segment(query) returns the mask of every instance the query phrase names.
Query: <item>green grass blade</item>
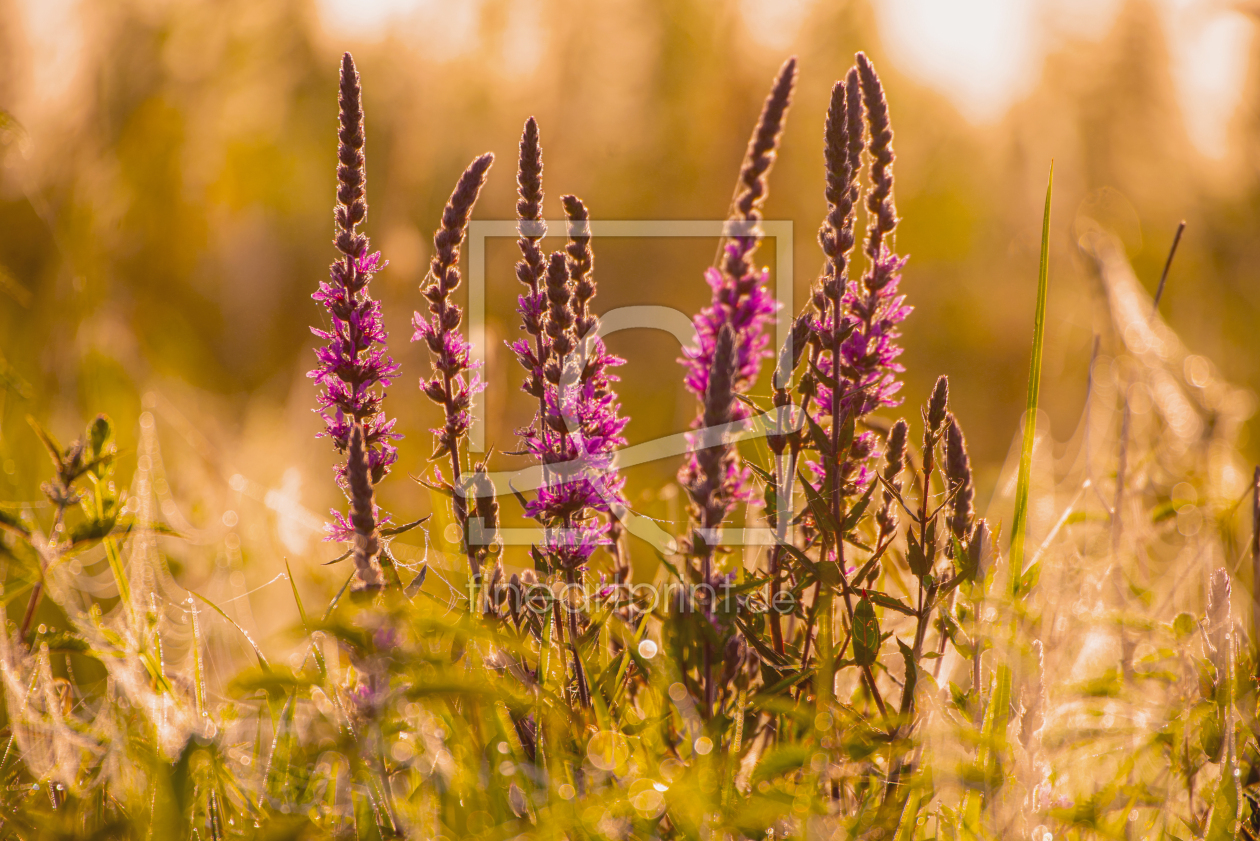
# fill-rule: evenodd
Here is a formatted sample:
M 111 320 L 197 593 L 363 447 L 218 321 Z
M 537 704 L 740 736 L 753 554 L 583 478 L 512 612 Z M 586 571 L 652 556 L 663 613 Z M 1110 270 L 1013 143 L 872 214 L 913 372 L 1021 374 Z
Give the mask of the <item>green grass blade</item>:
M 194 693 L 197 714 L 200 718 L 206 716 L 205 666 L 202 657 L 202 641 L 198 613 L 195 599 L 191 598 L 187 601 L 191 609 L 191 618 L 193 638 Z
M 309 625 L 306 612 L 294 579 L 292 574 L 291 567 L 286 556 L 284 560 L 285 564 L 286 576 L 288 578 L 303 627 L 309 633 Z
M 188 591 L 193 596 L 210 607 L 224 619 L 237 629 L 239 633 L 243 636 L 253 650 L 261 668 L 265 671 L 271 671 L 270 666 L 258 645 L 254 641 L 248 632 L 238 623 L 229 616 L 217 605 L 194 591 Z
M 109 567 L 119 593 L 120 600 L 124 606 L 126 617 L 131 628 L 135 628 L 137 624 L 134 605 L 125 567 L 122 559 L 117 538 L 107 537 L 103 542 Z
M 996 777 L 1000 778 L 1000 764 L 1002 757 L 1002 743 L 1008 718 L 1011 688 L 1011 670 L 1003 664 L 997 670 L 992 680 L 992 687 L 979 734 L 979 745 L 974 766 L 977 779 L 986 781 L 984 789 L 969 788 L 964 795 L 960 811 L 967 826 L 977 829 L 981 824 L 983 800 L 991 795 L 987 782 Z
M 1013 587 L 1022 578 L 1024 547 L 1026 534 L 1033 448 L 1035 441 L 1036 414 L 1038 409 L 1045 326 L 1045 315 L 1048 285 L 1049 235 L 1053 181 L 1053 162 L 1051 162 L 1044 209 L 1037 297 L 1025 419 L 1016 492 L 1014 516 L 1010 549 L 1010 567 Z
M 303 627 L 311 644 L 311 649 L 315 657 L 321 678 L 327 677 L 327 669 L 320 643 L 312 637 L 307 615 L 292 573 L 290 565 L 286 556 L 285 561 L 286 574 L 288 578 Z

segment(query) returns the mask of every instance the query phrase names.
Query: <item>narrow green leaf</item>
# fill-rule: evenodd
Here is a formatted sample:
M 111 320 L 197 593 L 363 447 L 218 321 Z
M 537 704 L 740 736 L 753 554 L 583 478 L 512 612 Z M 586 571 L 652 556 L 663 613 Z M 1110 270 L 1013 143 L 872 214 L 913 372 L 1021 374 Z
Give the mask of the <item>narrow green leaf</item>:
M 808 427 L 810 440 L 821 455 L 826 456 L 834 457 L 831 446 L 830 439 L 824 429 L 817 423 L 813 419 L 807 412 L 805 418 Z
M 231 624 L 243 635 L 253 650 L 259 662 L 259 666 L 265 671 L 270 671 L 270 666 L 260 649 L 249 634 L 234 620 L 230 617 L 218 606 L 209 600 L 194 591 L 188 591 L 195 597 L 210 607 Z
M 775 480 L 772 474 L 763 468 L 750 461 L 747 461 L 743 464 L 750 469 L 757 477 L 768 484 L 773 484 Z
M 61 448 L 59 444 L 53 437 L 32 415 L 28 415 L 27 420 L 41 442 L 45 447 L 55 467 L 60 471 L 63 461 L 63 457 Z
M 752 700 L 753 707 L 757 707 L 767 699 L 771 698 L 807 679 L 812 678 L 817 668 L 811 666 L 791 673 L 774 684 L 759 691 Z
M 863 597 L 854 610 L 852 638 L 854 646 L 854 658 L 859 666 L 871 666 L 876 662 L 881 642 L 879 623 L 870 601 Z
M 353 548 L 345 552 L 341 555 L 327 562 L 325 562 L 321 565 L 330 565 L 335 564 L 346 559 L 350 557 L 353 552 Z
M 836 379 L 824 373 L 818 366 L 814 359 L 810 357 L 809 362 L 810 370 L 819 381 L 828 388 L 833 389 L 837 388 Z
M 855 586 L 861 582 L 867 579 L 875 565 L 879 563 L 880 559 L 880 555 L 874 555 L 868 559 L 860 569 L 849 579 Z
M 7 530 L 25 538 L 30 536 L 30 529 L 23 521 L 19 511 L 14 510 L 7 508 L 0 507 L 0 529 Z
M 802 473 L 797 475 L 805 493 L 809 507 L 814 516 L 820 530 L 835 534 L 838 530 L 829 510 L 829 501 L 820 491 L 812 486 Z
M 917 616 L 916 612 L 909 606 L 900 600 L 883 592 L 871 590 L 864 590 L 864 595 L 868 597 L 873 603 L 885 608 L 890 609 L 908 616 Z
M 286 556 L 285 560 L 286 574 L 291 586 L 291 588 L 303 627 L 309 638 L 311 634 L 308 618 L 295 581 L 292 574 L 291 567 Z M 315 640 L 311 638 L 311 649 L 316 660 L 321 677 L 325 677 L 328 672 L 321 647 Z
M 105 447 L 112 436 L 112 423 L 106 415 L 100 415 L 88 426 L 87 436 L 94 458 L 100 458 L 105 452 Z
M 913 697 L 914 689 L 917 682 L 917 665 L 915 661 L 914 652 L 912 648 L 905 643 L 898 637 L 896 640 L 904 661 L 905 673 L 905 692 L 909 697 Z
M 922 578 L 930 572 L 931 566 L 923 547 L 915 536 L 912 531 L 907 531 L 907 549 L 906 560 L 911 571 L 917 578 Z
M 787 542 L 781 542 L 777 544 L 790 556 L 808 570 L 816 571 L 817 564 L 811 559 L 799 548 Z
M 737 393 L 733 396 L 741 402 L 757 411 L 759 413 L 765 413 L 767 410 L 760 405 L 750 397 L 744 394 Z
M 425 516 L 415 521 L 394 527 L 382 529 L 380 533 L 383 536 L 393 536 L 402 534 L 413 529 L 428 520 L 431 516 Z
M 1013 583 L 1021 580 L 1028 512 L 1033 447 L 1035 442 L 1035 425 L 1038 406 L 1044 340 L 1045 318 L 1048 284 L 1049 236 L 1053 179 L 1053 165 L 1052 161 L 1048 182 L 1044 210 L 1037 298 L 1023 437 L 1017 482 L 1010 555 Z
M 105 548 L 107 561 L 119 593 L 120 601 L 124 604 L 129 624 L 134 628 L 136 624 L 135 609 L 133 602 L 125 565 L 121 556 L 121 548 L 119 542 L 116 538 L 110 537 L 104 540 L 103 544 Z
M 878 483 L 874 482 L 870 482 L 865 493 L 850 510 L 845 517 L 843 525 L 843 531 L 847 533 L 855 528 L 868 507 Z

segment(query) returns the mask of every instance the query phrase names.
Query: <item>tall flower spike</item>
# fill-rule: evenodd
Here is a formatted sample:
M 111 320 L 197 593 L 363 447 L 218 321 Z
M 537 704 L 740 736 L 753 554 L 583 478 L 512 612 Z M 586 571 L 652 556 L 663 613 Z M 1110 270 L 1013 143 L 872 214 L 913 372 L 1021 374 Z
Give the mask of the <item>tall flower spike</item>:
M 358 576 L 357 589 L 378 589 L 382 582 L 377 557 L 380 550 L 373 486 L 370 477 L 370 470 L 362 427 L 356 422 L 351 429 L 348 451 L 347 478 L 351 509 L 351 521 L 354 531 L 352 555 Z
M 486 153 L 473 161 L 460 177 L 443 213 L 440 226 L 434 236 L 435 251 L 423 293 L 429 304 L 429 317 L 414 312 L 412 341 L 424 341 L 430 352 L 434 375 L 420 380 L 420 388 L 430 400 L 442 407 L 444 419 L 443 427 L 431 429 L 437 442 L 435 456 L 449 454 L 453 487 L 458 490 L 465 489 L 460 461 L 459 444 L 470 428 L 472 401 L 483 385 L 478 375 L 471 370 L 470 343 L 459 330 L 463 311 L 449 298 L 461 282 L 458 264 L 460 247 L 474 206 L 493 162 L 493 154 Z M 480 575 L 480 558 L 467 539 L 468 529 L 468 499 L 457 491 L 453 500 L 455 519 L 464 537 L 471 572 L 475 578 Z
M 900 418 L 889 433 L 885 456 L 886 466 L 882 477 L 887 487 L 882 491 L 881 506 L 876 515 L 881 541 L 896 532 L 898 521 L 897 503 L 893 491 L 899 493 L 902 488 L 901 475 L 905 466 L 905 459 L 908 440 L 908 425 Z
M 718 267 L 710 268 L 704 276 L 712 291 L 711 303 L 692 319 L 698 337 L 695 345 L 684 348 L 682 362 L 688 369 L 684 382 L 701 403 L 702 411 L 692 426 L 709 427 L 708 418 L 718 413 L 730 422 L 747 418 L 748 410 L 734 395 L 748 391 L 756 380 L 763 360 L 772 353 L 766 328 L 778 307 L 768 287 L 769 270 L 753 271 L 752 258 L 760 235 L 755 228 L 768 189 L 767 176 L 773 163 L 796 80 L 797 66 L 794 56 L 783 64 L 768 95 L 751 138 L 737 184 L 732 220 L 752 227 L 727 240 Z M 733 459 L 723 455 L 723 477 L 719 483 L 710 473 L 715 455 L 693 452 L 679 473 L 680 481 L 687 487 L 705 528 L 717 528 L 734 500 L 747 498 L 747 477 Z M 720 393 L 729 395 L 729 406 L 717 407 L 713 402 Z M 729 332 L 729 339 L 721 339 L 723 332 Z M 708 551 L 704 550 L 706 570 Z M 714 377 L 720 379 L 715 390 Z
M 787 111 L 790 105 L 797 76 L 797 59 L 791 56 L 780 68 L 771 91 L 766 100 L 750 141 L 740 172 L 732 216 L 735 220 L 755 224 L 760 218 L 760 209 L 768 191 L 768 174 L 774 162 Z M 733 278 L 744 278 L 752 273 L 751 253 L 756 249 L 757 234 L 751 231 L 734 238 L 739 248 L 725 250 L 723 269 Z
M 820 414 L 830 416 L 832 427 L 859 419 L 881 407 L 898 405 L 900 384 L 896 376 L 904 369 L 896 360 L 903 351 L 896 343 L 899 325 L 911 311 L 896 292 L 904 260 L 891 253 L 879 240 L 875 258 L 869 260 L 865 283 L 856 282 L 850 261 L 855 241 L 856 208 L 860 193 L 858 179 L 866 140 L 863 116 L 865 112 L 873 130 L 869 146 L 874 174 L 867 207 L 891 211 L 891 137 L 887 107 L 877 78 L 864 56 L 859 56 L 859 67 L 850 70 L 843 83 L 834 85 L 825 130 L 826 196 L 829 209 L 818 236 L 826 260 L 820 282 L 812 297 L 816 318 L 812 340 L 822 383 L 810 381 L 809 394 L 816 398 Z M 875 450 L 875 439 L 860 435 L 843 464 L 820 463 L 836 501 L 860 487 L 874 475 L 863 463 Z M 880 238 L 892 228 L 877 220 L 873 228 Z M 867 75 L 879 96 L 867 95 Z
M 474 394 L 482 389 L 476 373 L 465 376 L 470 370 L 470 345 L 459 329 L 462 319 L 462 309 L 449 298 L 461 281 L 458 265 L 460 249 L 471 213 L 493 161 L 493 154 L 487 153 L 474 160 L 461 176 L 443 212 L 441 224 L 434 236 L 435 251 L 423 293 L 429 304 L 429 317 L 418 312 L 413 315 L 414 336 L 411 341 L 424 341 L 431 353 L 434 375 L 420 382 L 421 390 L 434 402 L 443 407 L 445 423 L 442 428 L 431 430 L 437 438 L 438 453 L 450 452 L 454 461 L 458 462 L 458 444 L 471 424 L 471 405 Z
M 544 390 L 542 368 L 546 361 L 546 344 L 542 329 L 547 298 L 540 287 L 546 270 L 547 259 L 539 244 L 547 229 L 543 219 L 542 156 L 537 122 L 532 116 L 526 122 L 520 143 L 517 180 L 519 196 L 517 206 L 520 258 L 516 266 L 517 279 L 527 287 L 518 297 L 518 311 L 522 318 L 522 327 L 528 337 L 512 345 L 528 375 L 521 389 L 540 400 L 539 418 L 543 412 L 542 399 Z
M 545 378 L 553 387 L 560 382 L 562 370 L 566 357 L 575 347 L 572 332 L 574 317 L 571 301 L 572 293 L 569 284 L 569 273 L 563 253 L 557 251 L 550 255 L 546 276 L 547 313 L 544 326 L 549 352 L 544 371 Z
M 926 416 L 926 427 L 928 432 L 934 434 L 940 431 L 948 416 L 948 377 L 941 374 L 935 384 L 929 402 L 928 410 Z
M 861 82 L 857 67 L 852 67 L 846 74 L 845 85 L 847 109 L 846 118 L 849 165 L 854 180 L 851 184 L 855 204 L 860 192 L 856 176 L 862 169 L 862 155 L 865 145 L 864 114 L 862 103 Z
M 544 482 L 536 497 L 527 504 L 525 513 L 545 526 L 541 550 L 559 567 L 572 574 L 584 566 L 598 544 L 610 542 L 611 523 L 601 515 L 617 515 L 626 506 L 622 493 L 624 482 L 615 464 L 616 449 L 626 442 L 622 434 L 626 423 L 611 384 L 617 379 L 607 370 L 624 362 L 608 353 L 602 341 L 592 334 L 599 322 L 589 306 L 595 294 L 587 209 L 575 196 L 565 196 L 562 201 L 570 221 L 567 253 L 553 252 L 547 265 L 545 287 L 547 307 L 544 324 L 543 419 L 538 429 L 521 430 L 526 448 L 543 467 Z M 511 346 L 527 369 L 531 363 L 529 344 L 520 339 Z
M 885 238 L 894 231 L 898 221 L 893 200 L 893 179 L 891 169 L 894 157 L 892 146 L 893 133 L 891 127 L 889 111 L 882 84 L 873 66 L 864 53 L 859 52 L 856 57 L 870 132 L 870 189 L 866 201 L 869 218 L 865 252 L 872 265 L 868 270 L 866 281 L 868 288 L 876 288 L 887 277 L 879 271 L 879 262 L 884 254 Z
M 367 212 L 365 197 L 365 139 L 363 125 L 364 116 L 361 101 L 361 81 L 350 53 L 343 53 L 340 74 L 339 94 L 338 205 L 335 215 L 337 226 L 336 246 L 345 254 L 357 256 L 367 248 L 367 238 L 355 233 L 355 227 L 365 220 Z
M 820 291 L 824 297 L 816 299 L 815 304 L 820 311 L 825 309 L 828 300 L 836 304 L 842 291 L 842 280 L 845 276 L 848 256 L 855 243 L 854 229 L 858 171 L 854 159 L 854 146 L 860 162 L 862 133 L 860 100 L 850 98 L 845 82 L 836 82 L 833 88 L 824 131 L 826 182 L 825 194 L 828 205 L 828 212 L 819 231 L 819 241 L 827 261 Z M 853 128 L 850 117 L 857 113 L 856 144 L 851 142 Z M 848 77 L 856 85 L 856 72 L 851 70 Z
M 739 498 L 740 478 L 737 474 L 731 444 L 717 443 L 696 450 L 683 473 L 684 484 L 698 510 L 700 525 L 707 529 L 717 528 L 724 519 L 734 501 Z M 728 323 L 719 331 L 715 346 L 714 363 L 708 379 L 703 407 L 702 424 L 707 431 L 728 424 L 732 419 L 732 408 L 735 403 L 733 390 L 736 371 L 736 333 Z
M 499 505 L 493 484 L 489 478 L 484 463 L 480 463 L 475 466 L 469 481 L 470 490 L 475 500 L 475 512 L 480 519 L 481 539 L 478 543 L 478 550 L 484 557 L 499 540 Z
M 575 334 L 579 340 L 587 339 L 598 327 L 599 321 L 589 310 L 589 304 L 595 293 L 595 287 L 592 277 L 594 256 L 590 244 L 589 212 L 581 200 L 575 195 L 562 196 L 562 202 L 569 225 L 569 242 L 566 248 L 568 268 L 574 296 Z
M 946 427 L 946 456 L 944 468 L 952 497 L 949 524 L 952 534 L 961 541 L 965 541 L 971 533 L 974 516 L 974 488 L 971 466 L 962 429 L 951 412 Z
M 344 54 L 341 67 L 338 159 L 334 241 L 341 255 L 330 267 L 330 276 L 311 297 L 326 307 L 331 329 L 311 328 L 327 344 L 316 351 L 319 366 L 308 373 L 319 389 L 320 412 L 325 421 L 325 435 L 331 438 L 338 453 L 346 453 L 352 425 L 362 423 L 371 480 L 379 483 L 398 456 L 392 441 L 402 437 L 393 432 L 394 422 L 382 413 L 383 392 L 377 387 L 388 387 L 399 369 L 387 352 L 379 303 L 370 298 L 367 286 L 375 273 L 386 266 L 378 252 L 369 254 L 369 238 L 356 229 L 366 218 L 364 136 L 360 81 L 349 53 Z M 337 467 L 339 483 L 345 484 L 345 464 Z
M 1223 680 L 1226 672 L 1230 667 L 1230 658 L 1229 654 L 1231 617 L 1230 616 L 1230 600 L 1231 592 L 1230 575 L 1227 569 L 1222 567 L 1214 570 L 1210 577 L 1207 613 L 1207 635 L 1213 649 L 1213 663 L 1217 670 L 1218 681 Z

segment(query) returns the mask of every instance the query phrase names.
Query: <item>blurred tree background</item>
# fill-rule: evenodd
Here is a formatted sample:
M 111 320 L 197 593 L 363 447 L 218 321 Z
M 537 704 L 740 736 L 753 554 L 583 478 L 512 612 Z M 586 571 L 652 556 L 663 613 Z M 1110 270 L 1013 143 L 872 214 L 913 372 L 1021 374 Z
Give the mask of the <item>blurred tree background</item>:
M 1023 409 L 1035 292 L 1041 203 L 1050 159 L 1057 161 L 1044 400 L 1054 441 L 1071 439 L 1084 400 L 1094 332 L 1105 329 L 1099 281 L 1076 241 L 1094 223 L 1119 233 L 1142 280 L 1153 291 L 1179 219 L 1189 222 L 1161 309 L 1190 346 L 1238 384 L 1260 386 L 1260 62 L 1246 8 L 1138 0 L 1116 3 L 1086 32 L 1064 25 L 1084 4 L 1028 0 L 1036 44 L 1021 88 L 998 97 L 993 68 L 933 79 L 889 33 L 898 15 L 927 14 L 909 0 L 744 1 L 626 0 L 581 5 L 553 0 L 393 3 L 393 16 L 348 0 L 0 0 L 0 350 L 3 354 L 0 499 L 32 501 L 48 464 L 24 418 L 32 413 L 68 440 L 97 411 L 115 418 L 126 453 L 121 476 L 140 458 L 161 459 L 156 491 L 167 519 L 186 539 L 168 543 L 179 582 L 221 597 L 267 583 L 288 557 L 318 581 L 335 549 L 319 544 L 319 521 L 340 501 L 308 378 L 321 308 L 309 298 L 330 263 L 338 55 L 351 49 L 364 76 L 370 236 L 391 265 L 374 284 L 402 373 L 388 393 L 387 410 L 405 435 L 400 463 L 378 492 L 397 521 L 428 514 L 435 503 L 410 477 L 425 470 L 436 413 L 414 386 L 428 362 L 408 337 L 441 208 L 464 164 L 487 149 L 499 157 L 476 218 L 513 219 L 516 145 L 524 119 L 537 115 L 543 134 L 549 218 L 567 191 L 582 195 L 596 219 L 723 219 L 756 112 L 775 70 L 788 53 L 801 57 L 801 80 L 766 203 L 766 217 L 794 223 L 792 279 L 799 308 L 822 260 L 814 236 L 823 213 L 822 128 L 829 90 L 860 48 L 875 58 L 889 92 L 895 133 L 899 250 L 912 256 L 902 288 L 916 309 L 904 328 L 907 406 L 920 404 L 938 373 L 950 374 L 952 397 L 979 467 L 981 505 L 995 489 Z M 596 240 L 597 309 L 658 303 L 692 313 L 704 304 L 715 241 Z M 618 334 L 611 347 L 628 358 L 621 389 L 632 443 L 683 430 L 695 412 L 667 333 Z M 531 410 L 503 341 L 516 336 L 512 240 L 488 244 L 488 445 L 510 451 Z M 1202 102 L 1232 95 L 1239 103 L 1215 136 L 1180 68 L 1197 15 L 1226 15 L 1245 64 L 1232 94 L 1200 79 Z M 634 506 L 662 519 L 682 519 L 671 460 L 628 471 Z M 405 536 L 413 561 L 425 552 L 424 534 Z M 991 5 L 994 27 L 1010 22 L 1002 2 Z

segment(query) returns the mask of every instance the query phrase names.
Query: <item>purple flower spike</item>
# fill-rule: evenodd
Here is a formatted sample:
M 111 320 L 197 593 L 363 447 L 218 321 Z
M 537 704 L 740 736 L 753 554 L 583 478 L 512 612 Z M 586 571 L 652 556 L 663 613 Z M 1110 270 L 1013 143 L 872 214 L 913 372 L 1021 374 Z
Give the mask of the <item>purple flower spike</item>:
M 461 465 L 460 444 L 471 426 L 473 398 L 485 388 L 470 359 L 471 344 L 460 330 L 462 310 L 450 297 L 462 282 L 458 266 L 460 250 L 473 209 L 493 162 L 493 154 L 487 153 L 475 159 L 461 175 L 444 209 L 440 225 L 434 236 L 435 251 L 423 290 L 428 306 L 428 315 L 416 312 L 413 318 L 414 334 L 411 341 L 424 342 L 430 353 L 433 375 L 419 381 L 421 391 L 443 410 L 444 425 L 431 430 L 436 438 L 435 458 L 447 453 L 450 459 L 453 487 L 466 490 L 464 471 Z M 455 519 L 463 534 L 467 536 L 469 503 L 465 494 L 455 493 L 453 503 Z M 481 555 L 466 539 L 465 548 L 472 574 L 479 577 Z
M 347 453 L 352 429 L 357 422 L 362 427 L 371 482 L 380 483 L 398 457 L 393 441 L 402 437 L 393 431 L 395 422 L 382 413 L 383 392 L 378 387 L 388 387 L 400 368 L 388 354 L 380 304 L 370 297 L 367 286 L 375 273 L 387 265 L 378 252 L 369 253 L 369 238 L 356 229 L 366 218 L 364 136 L 359 77 L 349 53 L 344 54 L 341 66 L 337 203 L 335 211 L 336 246 L 343 255 L 330 266 L 330 276 L 311 297 L 325 306 L 331 321 L 330 330 L 312 328 L 312 332 L 328 344 L 316 350 L 319 366 L 308 373 L 319 389 L 319 410 L 327 425 L 320 435 L 330 437 L 339 453 Z M 338 482 L 346 485 L 346 464 L 337 465 Z
M 458 445 L 471 425 L 472 398 L 485 388 L 470 362 L 471 345 L 459 328 L 462 321 L 462 309 L 449 298 L 461 282 L 458 266 L 460 248 L 472 211 L 493 162 L 493 155 L 488 153 L 474 160 L 461 176 L 444 210 L 441 225 L 434 237 L 435 252 L 423 294 L 429 302 L 428 315 L 416 312 L 413 318 L 414 334 L 411 341 L 423 341 L 428 348 L 432 359 L 433 376 L 420 381 L 420 388 L 431 400 L 444 408 L 445 427 L 432 430 L 437 439 L 439 454 L 450 452 L 458 480 Z
M 684 382 L 686 386 L 699 400 L 704 400 L 713 363 L 717 337 L 724 325 L 730 325 L 736 334 L 734 388 L 741 392 L 747 391 L 757 379 L 762 361 L 770 355 L 770 337 L 766 329 L 779 307 L 768 286 L 768 270 L 763 269 L 757 276 L 739 280 L 730 277 L 716 268 L 706 270 L 705 278 L 712 291 L 712 302 L 693 318 L 697 336 L 696 345 L 683 350 L 683 363 L 688 369 Z M 733 258 L 742 245 L 734 241 L 727 244 L 725 249 L 728 256 Z M 747 417 L 747 409 L 741 402 L 732 408 L 737 418 Z
M 684 349 L 681 362 L 687 369 L 684 383 L 702 405 L 693 427 L 705 429 L 743 421 L 750 412 L 735 396 L 747 392 L 756 381 L 763 360 L 772 353 L 766 327 L 779 307 L 768 287 L 768 270 L 755 271 L 752 257 L 758 244 L 761 207 L 767 193 L 767 176 L 773 163 L 796 78 L 796 62 L 793 57 L 783 65 L 766 100 L 741 169 L 737 195 L 731 220 L 742 227 L 724 246 L 719 266 L 708 269 L 705 278 L 712 291 L 711 303 L 692 319 L 696 330 L 696 345 Z M 735 502 L 748 498 L 748 478 L 731 445 L 723 443 L 699 448 L 700 434 L 690 434 L 691 454 L 678 476 L 691 497 L 698 527 L 709 530 L 718 528 Z M 702 580 L 709 580 L 711 547 L 693 538 L 693 548 L 702 558 Z
M 844 315 L 839 333 L 849 335 L 841 341 L 839 349 L 839 406 L 842 419 L 862 417 L 882 407 L 892 407 L 901 403 L 898 393 L 902 384 L 895 376 L 905 370 L 897 360 L 904 350 L 895 341 L 901 336 L 897 327 L 914 309 L 905 303 L 905 296 L 898 294 L 901 271 L 907 260 L 890 253 L 885 247 L 872 273 L 881 278 L 881 285 L 876 289 L 865 288 L 857 281 L 849 281 L 840 302 Z M 818 396 L 823 415 L 829 415 L 833 404 L 831 387 L 818 385 Z M 818 367 L 829 378 L 835 378 L 833 360 L 829 355 L 819 359 Z M 834 335 L 830 311 L 816 326 L 821 331 Z
M 905 370 L 900 363 L 899 326 L 911 312 L 898 288 L 906 259 L 894 253 L 889 242 L 898 221 L 893 203 L 892 136 L 887 103 L 877 73 L 864 55 L 858 54 L 856 67 L 834 86 L 825 129 L 828 213 L 818 235 L 827 262 L 813 295 L 812 340 L 815 350 L 812 361 L 819 377 L 812 387 L 819 417 L 830 417 L 833 432 L 881 408 L 900 404 L 898 375 Z M 863 489 L 874 475 L 867 463 L 878 450 L 874 442 L 857 438 L 848 452 L 813 468 L 831 487 L 837 506 L 842 496 Z M 865 248 L 868 266 L 859 280 L 849 261 L 856 241 L 855 226 L 863 148 L 870 153 L 870 189 L 866 198 L 869 220 Z
M 548 272 L 548 291 L 551 301 L 543 346 L 548 363 L 539 367 L 525 340 L 513 344 L 522 363 L 543 386 L 540 422 L 520 431 L 527 451 L 543 466 L 545 480 L 536 497 L 527 504 L 526 514 L 544 525 L 543 549 L 562 569 L 583 569 L 597 545 L 608 542 L 609 516 L 619 516 L 626 504 L 623 495 L 624 479 L 616 467 L 616 450 L 627 442 L 622 433 L 629 419 L 620 415 L 620 405 L 610 385 L 618 379 L 609 370 L 625 361 L 609 353 L 601 340 L 589 333 L 577 334 L 579 323 L 594 331 L 599 320 L 585 309 L 596 289 L 590 276 L 593 258 L 586 240 L 574 237 L 568 259 L 558 252 L 551 256 Z M 573 197 L 564 197 L 569 218 L 585 220 L 585 208 Z
M 538 399 L 538 412 L 532 424 L 518 431 L 527 452 L 543 467 L 544 481 L 535 498 L 526 504 L 526 514 L 544 526 L 540 548 L 555 566 L 572 574 L 584 568 L 596 546 L 607 542 L 613 519 L 625 511 L 624 480 L 616 467 L 616 450 L 627 442 L 622 434 L 629 419 L 621 416 L 610 370 L 625 361 L 609 353 L 597 334 L 600 321 L 589 307 L 596 293 L 588 209 L 577 196 L 567 195 L 561 199 L 568 221 L 568 246 L 546 258 L 537 245 L 541 237 L 542 165 L 536 121 L 529 120 L 522 138 L 518 177 L 519 188 L 518 219 L 522 257 L 516 275 L 526 286 L 518 307 L 527 336 L 508 344 L 528 374 L 522 389 Z

